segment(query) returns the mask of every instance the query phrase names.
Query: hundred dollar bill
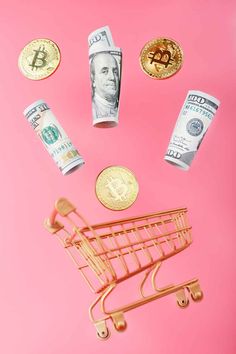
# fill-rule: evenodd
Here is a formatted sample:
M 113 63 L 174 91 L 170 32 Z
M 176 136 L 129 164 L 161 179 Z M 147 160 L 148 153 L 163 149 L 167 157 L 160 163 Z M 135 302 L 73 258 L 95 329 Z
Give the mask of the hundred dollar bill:
M 113 41 L 111 32 L 108 26 L 104 26 L 104 27 L 98 29 L 90 34 L 88 38 L 89 49 L 89 53 L 90 55 L 93 53 L 101 51 L 105 48 L 103 47 L 114 47 L 114 43 Z
M 42 100 L 38 100 L 25 109 L 24 114 L 27 119 L 37 134 L 41 139 L 44 145 L 55 162 L 61 171 L 63 175 L 69 174 L 81 166 L 84 162 L 83 158 L 82 158 L 77 150 L 74 146 L 52 112 L 48 105 Z
M 185 170 L 188 170 L 195 155 L 200 146 L 200 145 L 217 110 L 220 104 L 219 100 L 210 95 L 200 91 L 191 90 L 188 93 L 178 118 L 170 140 L 167 152 L 164 159 L 170 163 Z
M 88 38 L 89 48 L 89 59 L 92 96 L 92 107 L 93 125 L 99 127 L 109 127 L 116 126 L 118 123 L 120 89 L 121 76 L 122 58 L 121 48 L 115 47 L 109 27 L 105 26 L 91 33 Z

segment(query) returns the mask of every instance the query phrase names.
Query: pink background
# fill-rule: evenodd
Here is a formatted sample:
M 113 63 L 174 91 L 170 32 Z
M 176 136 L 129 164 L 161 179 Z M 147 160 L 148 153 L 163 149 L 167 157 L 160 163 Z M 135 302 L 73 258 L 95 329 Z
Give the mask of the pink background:
M 0 352 L 4 354 L 72 354 L 114 353 L 135 354 L 147 353 L 176 354 L 230 354 L 236 352 L 235 329 L 236 321 L 235 288 L 235 184 L 235 141 L 236 129 L 235 110 L 236 10 L 235 1 L 212 0 L 126 1 L 114 2 L 106 0 L 74 1 L 23 1 L 1 0 L 0 19 L 1 120 L 0 141 L 1 160 L 0 309 Z M 58 243 L 42 226 L 44 218 L 49 215 L 54 202 L 59 196 L 66 196 L 78 206 L 78 210 L 93 223 L 187 205 L 193 230 L 193 243 L 190 248 L 166 262 L 160 273 L 160 284 L 164 285 L 198 276 L 204 293 L 204 300 L 200 303 L 192 303 L 185 311 L 178 308 L 172 295 L 127 313 L 128 329 L 122 334 L 113 331 L 109 341 L 101 342 L 96 339 L 95 330 L 88 318 L 88 308 L 94 297 L 72 263 Z M 87 37 L 91 31 L 106 24 L 110 26 L 116 45 L 123 49 L 123 72 L 120 105 L 120 122 L 118 127 L 109 130 L 93 128 L 91 122 L 91 108 Z M 203 90 L 222 101 L 218 112 L 189 171 L 185 173 L 162 160 L 176 119 L 189 89 Z M 45 99 L 86 161 L 85 166 L 71 175 L 63 177 L 21 113 L 30 104 L 40 98 Z M 135 172 L 140 186 L 139 196 L 135 204 L 127 211 L 115 212 L 106 209 L 97 201 L 94 191 L 96 175 L 107 165 L 124 165 Z M 185 58 L 183 67 L 177 75 L 164 81 L 153 80 L 142 72 L 139 65 L 139 51 L 148 40 L 163 36 L 176 39 L 182 46 Z M 31 81 L 22 76 L 17 67 L 18 56 L 23 46 L 33 38 L 50 38 L 60 46 L 62 56 L 61 65 L 54 75 L 43 81 Z M 135 294 L 135 286 L 125 286 L 119 296 L 120 302 L 125 301 L 126 293 Z

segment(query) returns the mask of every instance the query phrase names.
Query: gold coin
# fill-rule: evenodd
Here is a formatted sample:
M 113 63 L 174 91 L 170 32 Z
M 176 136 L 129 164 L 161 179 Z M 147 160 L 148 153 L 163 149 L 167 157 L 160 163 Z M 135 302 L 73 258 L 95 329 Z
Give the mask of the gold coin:
M 23 75 L 30 79 L 35 80 L 39 80 L 44 79 L 51 75 L 57 68 L 60 62 L 60 51 L 57 45 L 52 41 L 48 39 L 34 39 L 24 47 L 19 56 L 18 63 L 19 68 Z
M 110 166 L 101 171 L 97 178 L 96 183 L 96 195 L 99 201 L 106 207 L 113 210 L 121 210 L 126 209 L 132 205 L 136 199 L 138 194 L 139 188 L 138 183 L 134 175 L 128 168 L 120 166 Z
M 171 39 L 165 38 L 159 38 L 150 41 L 145 45 L 141 51 L 140 56 L 140 64 L 143 71 L 149 76 L 156 79 L 165 79 L 177 73 L 180 69 L 182 65 L 183 61 L 183 52 L 181 48 L 177 42 Z

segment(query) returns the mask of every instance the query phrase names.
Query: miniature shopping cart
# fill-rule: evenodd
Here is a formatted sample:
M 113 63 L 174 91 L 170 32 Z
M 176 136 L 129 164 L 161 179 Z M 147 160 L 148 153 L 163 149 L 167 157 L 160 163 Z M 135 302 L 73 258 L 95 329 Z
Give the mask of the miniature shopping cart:
M 74 206 L 66 198 L 61 198 L 56 202 L 54 210 L 51 215 L 45 222 L 45 226 L 49 232 L 57 236 L 77 267 L 92 291 L 98 294 L 97 298 L 91 305 L 89 309 L 90 320 L 94 323 L 98 337 L 103 340 L 108 339 L 110 332 L 107 326 L 107 321 L 111 319 L 117 331 L 122 331 L 126 329 L 126 322 L 124 318 L 124 313 L 142 305 L 175 292 L 178 305 L 183 308 L 189 304 L 186 289 L 194 301 L 201 300 L 203 295 L 198 280 L 194 279 L 177 285 L 170 285 L 164 288 L 158 288 L 156 284 L 156 276 L 162 262 L 168 258 L 173 256 L 185 249 L 191 244 L 191 228 L 187 220 L 187 208 L 175 209 L 107 223 L 98 224 L 90 226 L 84 218 L 79 214 Z M 118 284 L 142 272 L 143 276 L 139 289 L 139 299 L 111 311 L 107 309 L 106 299 Z M 152 287 L 152 294 L 145 295 L 144 286 L 148 278 L 150 278 Z M 94 312 L 99 304 L 102 314 L 102 318 L 96 320 Z M 56 219 L 58 214 L 63 218 L 63 224 Z

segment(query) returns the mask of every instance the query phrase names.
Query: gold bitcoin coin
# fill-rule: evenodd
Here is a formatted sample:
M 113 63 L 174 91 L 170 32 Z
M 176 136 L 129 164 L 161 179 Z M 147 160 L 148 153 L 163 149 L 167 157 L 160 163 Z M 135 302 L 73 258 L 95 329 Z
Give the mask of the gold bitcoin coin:
M 96 195 L 99 201 L 106 207 L 113 210 L 121 210 L 126 209 L 132 205 L 136 199 L 139 191 L 138 183 L 134 175 L 128 168 L 120 166 L 110 166 L 101 171 L 97 178 L 96 183 Z
M 143 71 L 149 76 L 156 79 L 165 79 L 177 73 L 180 69 L 182 65 L 183 61 L 183 52 L 181 48 L 178 43 L 171 39 L 165 38 L 159 38 L 150 41 L 145 45 L 141 51 L 140 56 L 140 64 Z
M 57 45 L 52 41 L 48 39 L 34 39 L 24 47 L 19 56 L 18 63 L 19 68 L 23 75 L 30 79 L 35 80 L 39 80 L 44 79 L 51 75 L 57 68 L 60 62 L 60 51 Z

